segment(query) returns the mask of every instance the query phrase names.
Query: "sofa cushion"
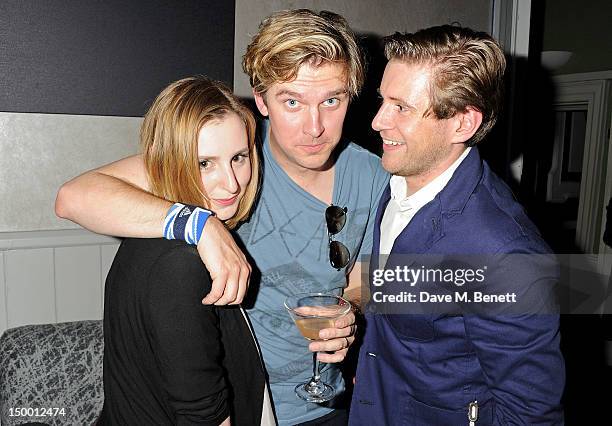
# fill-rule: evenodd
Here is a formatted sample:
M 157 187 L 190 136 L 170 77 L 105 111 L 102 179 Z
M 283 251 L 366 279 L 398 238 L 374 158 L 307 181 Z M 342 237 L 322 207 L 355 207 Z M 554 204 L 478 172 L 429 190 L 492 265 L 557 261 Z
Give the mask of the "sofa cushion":
M 28 422 L 42 422 L 50 425 L 69 424 L 92 425 L 102 409 L 103 401 L 103 328 L 102 321 L 78 321 L 67 323 L 23 326 L 7 330 L 0 338 L 0 417 L 2 425 L 18 425 Z M 65 414 L 55 413 L 55 408 L 62 410 Z

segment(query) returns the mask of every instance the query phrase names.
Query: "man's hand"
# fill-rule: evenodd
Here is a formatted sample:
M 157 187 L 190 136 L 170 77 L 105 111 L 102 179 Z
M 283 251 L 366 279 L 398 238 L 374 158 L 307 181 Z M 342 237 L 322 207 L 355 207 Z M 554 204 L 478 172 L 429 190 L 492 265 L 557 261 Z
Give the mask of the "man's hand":
M 251 268 L 245 256 L 236 243 L 233 237 L 221 222 L 215 217 L 209 217 L 204 227 L 203 235 L 198 244 L 197 249 L 212 278 L 212 288 L 209 294 L 202 300 L 202 304 L 210 304 L 221 305 L 241 303 L 247 290 Z
M 355 316 L 352 311 L 335 321 L 335 328 L 330 328 L 322 329 L 319 333 L 319 338 L 328 340 L 320 341 L 314 341 L 309 344 L 309 350 L 313 352 L 319 352 L 318 357 L 319 361 L 327 363 L 334 363 L 343 361 L 348 351 L 349 346 L 354 342 L 355 338 L 354 334 L 356 329 L 355 322 Z

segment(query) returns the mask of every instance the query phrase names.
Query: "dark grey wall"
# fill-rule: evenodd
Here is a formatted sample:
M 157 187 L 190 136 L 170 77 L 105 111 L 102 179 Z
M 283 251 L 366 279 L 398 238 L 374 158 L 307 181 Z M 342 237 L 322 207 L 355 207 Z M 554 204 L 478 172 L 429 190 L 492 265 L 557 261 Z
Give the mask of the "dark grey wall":
M 130 116 L 141 116 L 154 98 L 165 85 L 179 78 L 199 73 L 227 82 L 231 86 L 233 81 L 234 1 L 200 0 L 107 0 L 103 1 L 81 0 L 2 0 L 0 4 L 0 111 Z
M 586 1 L 564 0 L 546 0 L 543 39 L 543 50 L 565 50 L 572 51 L 573 55 L 563 67 L 553 71 L 556 74 L 562 74 L 612 70 L 612 32 L 610 32 L 610 25 L 612 14 L 612 2 L 608 0 L 590 0 Z
M 77 227 L 71 222 L 57 219 L 53 209 L 56 192 L 62 183 L 80 173 L 137 152 L 141 117 L 160 90 L 172 81 L 192 74 L 205 74 L 233 85 L 234 16 L 235 2 L 228 0 L 0 0 L 0 200 L 0 232 L 51 230 Z

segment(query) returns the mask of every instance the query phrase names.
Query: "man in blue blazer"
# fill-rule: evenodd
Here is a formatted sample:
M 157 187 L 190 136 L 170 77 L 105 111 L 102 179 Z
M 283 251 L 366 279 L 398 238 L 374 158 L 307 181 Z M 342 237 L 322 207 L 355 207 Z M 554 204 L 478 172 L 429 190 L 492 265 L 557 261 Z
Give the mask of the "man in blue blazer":
M 495 124 L 501 104 L 505 61 L 502 50 L 489 35 L 451 25 L 422 30 L 412 34 L 396 34 L 385 39 L 386 68 L 380 87 L 382 104 L 371 126 L 382 136 L 384 152 L 381 163 L 393 176 L 379 203 L 370 271 L 372 298 L 366 310 L 366 330 L 360 354 L 350 414 L 351 425 L 450 425 L 563 424 L 563 413 L 560 401 L 565 382 L 564 363 L 559 348 L 559 316 L 550 300 L 557 273 L 549 248 L 510 191 L 481 159 L 476 146 Z M 456 281 L 445 287 L 440 282 L 407 284 L 404 266 L 425 273 L 427 267 L 420 260 L 451 255 L 490 255 L 491 268 L 481 268 L 482 282 L 474 283 L 490 297 L 500 296 L 491 303 L 474 304 L 475 291 Z M 443 297 L 451 296 L 453 309 L 440 308 Z M 422 291 L 442 297 L 434 302 L 422 299 Z M 405 289 L 402 297 L 387 298 L 392 289 Z

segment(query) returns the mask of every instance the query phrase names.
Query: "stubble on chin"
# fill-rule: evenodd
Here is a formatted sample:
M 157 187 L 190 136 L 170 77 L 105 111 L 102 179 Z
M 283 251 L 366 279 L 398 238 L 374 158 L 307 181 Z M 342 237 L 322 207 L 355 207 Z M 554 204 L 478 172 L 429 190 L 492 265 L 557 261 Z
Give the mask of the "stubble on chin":
M 383 154 L 382 161 L 382 165 L 384 169 L 388 172 L 393 175 L 406 177 L 407 176 L 411 176 L 419 172 L 423 165 L 419 166 L 414 160 L 407 158 L 407 154 L 400 158 L 396 155 L 395 158 L 392 157 L 387 154 Z
M 429 173 L 446 158 L 450 155 L 450 148 L 442 145 L 430 147 L 426 150 L 410 153 L 406 151 L 400 159 L 398 155 L 396 158 L 388 157 L 386 162 L 384 153 L 382 161 L 383 168 L 393 175 L 408 177 L 421 176 Z
M 387 154 L 383 154 L 381 161 L 382 167 L 389 173 L 393 175 L 397 175 L 399 168 L 397 162 L 395 162 L 391 160 L 387 157 L 384 156 Z

